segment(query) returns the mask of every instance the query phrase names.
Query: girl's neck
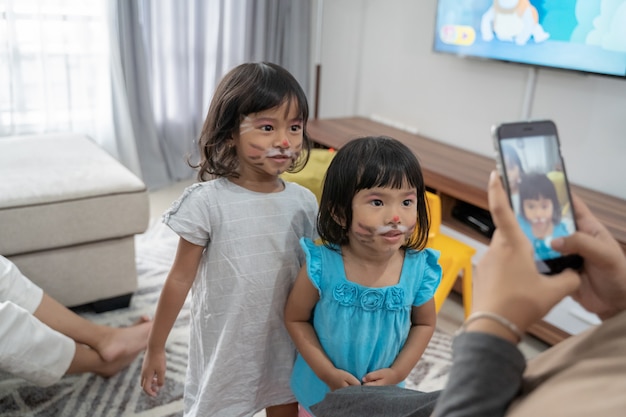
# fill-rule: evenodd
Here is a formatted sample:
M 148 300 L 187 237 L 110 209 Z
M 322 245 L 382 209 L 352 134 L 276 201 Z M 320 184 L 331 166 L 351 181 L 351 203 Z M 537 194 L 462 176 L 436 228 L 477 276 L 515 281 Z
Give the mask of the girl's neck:
M 404 257 L 404 249 L 399 250 L 387 253 L 365 253 L 350 245 L 345 245 L 341 247 L 345 273 L 349 281 L 370 287 L 379 287 L 392 286 L 398 284 L 402 268 Z
M 232 177 L 228 179 L 233 183 L 241 187 L 249 190 L 254 192 L 265 193 L 271 193 L 280 192 L 284 190 L 285 186 L 283 181 L 278 176 L 274 177 L 268 177 L 263 179 L 255 178 L 250 178 L 241 176 L 237 178 Z

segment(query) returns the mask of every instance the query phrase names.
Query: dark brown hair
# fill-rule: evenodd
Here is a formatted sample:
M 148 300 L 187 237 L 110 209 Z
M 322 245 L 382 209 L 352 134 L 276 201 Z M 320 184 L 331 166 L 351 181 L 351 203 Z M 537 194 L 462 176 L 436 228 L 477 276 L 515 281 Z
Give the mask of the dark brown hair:
M 348 244 L 348 228 L 343 226 L 352 224 L 352 201 L 357 191 L 378 187 L 387 187 L 399 189 L 407 184 L 417 189 L 417 229 L 404 247 L 420 250 L 426 247 L 430 224 L 427 212 L 423 174 L 417 157 L 406 145 L 393 138 L 379 136 L 377 137 L 365 137 L 352 140 L 338 150 L 330 164 L 325 176 L 318 217 L 318 232 L 324 243 L 330 246 Z
M 303 137 L 302 152 L 299 158 L 288 171 L 295 172 L 303 168 L 309 158 L 310 143 L 306 129 L 309 112 L 306 96 L 296 79 L 285 69 L 273 63 L 263 62 L 259 63 L 247 63 L 239 65 L 226 74 L 217 87 L 210 105 L 199 140 L 200 160 L 197 165 L 191 164 L 191 166 L 198 169 L 198 180 L 203 181 L 216 177 L 238 177 L 239 161 L 234 147 L 230 145 L 230 140 L 239 129 L 241 122 L 246 115 L 259 112 L 279 106 L 286 102 L 296 106 L 303 123 Z

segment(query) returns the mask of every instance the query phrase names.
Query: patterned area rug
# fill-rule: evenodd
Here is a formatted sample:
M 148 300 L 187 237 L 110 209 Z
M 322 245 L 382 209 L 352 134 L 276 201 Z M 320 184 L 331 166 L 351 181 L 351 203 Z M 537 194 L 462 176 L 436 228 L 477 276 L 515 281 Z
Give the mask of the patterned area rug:
M 144 395 L 139 385 L 142 356 L 138 357 L 127 369 L 114 377 L 106 379 L 92 375 L 68 376 L 55 385 L 45 388 L 40 388 L 0 371 L 0 417 L 53 417 L 62 416 L 83 417 L 169 417 L 182 416 L 182 399 L 187 356 L 189 312 L 186 303 L 169 337 L 167 347 L 168 366 L 166 384 L 156 399 Z M 153 316 L 161 288 L 173 259 L 177 243 L 177 236 L 161 223 L 155 223 L 144 234 L 136 236 L 136 253 L 139 282 L 139 289 L 133 297 L 130 308 L 99 314 L 84 311 L 80 314 L 96 322 L 117 326 L 130 325 L 143 315 Z M 410 374 L 406 384 L 407 388 L 429 391 L 440 389 L 445 385 L 451 360 L 451 336 L 437 329 L 421 360 Z

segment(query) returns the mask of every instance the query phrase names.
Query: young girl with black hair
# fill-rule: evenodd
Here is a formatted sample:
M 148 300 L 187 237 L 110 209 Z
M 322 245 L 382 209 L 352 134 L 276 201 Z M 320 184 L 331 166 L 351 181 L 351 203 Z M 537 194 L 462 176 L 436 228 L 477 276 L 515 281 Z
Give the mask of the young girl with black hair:
M 556 258 L 562 255 L 551 247 L 551 242 L 553 238 L 568 236 L 573 230 L 568 230 L 566 223 L 562 221 L 561 208 L 555 187 L 552 181 L 544 174 L 533 173 L 525 176 L 520 185 L 520 203 L 521 211 L 519 215 L 521 228 L 532 243 L 535 250 L 535 259 L 540 260 Z
M 436 317 L 433 296 L 442 276 L 437 252 L 425 248 L 429 231 L 424 181 L 418 160 L 407 147 L 395 139 L 384 137 L 366 137 L 350 141 L 337 152 L 326 173 L 317 225 L 323 245 L 303 237 L 301 244 L 306 254 L 306 265 L 301 269 L 287 302 L 285 316 L 287 328 L 299 352 L 291 380 L 292 389 L 301 406 L 300 416 L 310 415 L 310 406 L 322 400 L 327 392 L 350 385 L 392 385 L 401 384 L 419 360 L 434 332 Z
M 308 116 L 307 100 L 299 84 L 285 69 L 271 63 L 247 63 L 234 68 L 221 81 L 212 100 L 199 142 L 201 154 L 198 176 L 200 182 L 189 187 L 164 215 L 163 221 L 180 236 L 176 257 L 161 293 L 142 369 L 141 383 L 146 393 L 154 397 L 165 384 L 166 358 L 166 340 L 191 288 L 190 346 L 184 396 L 184 416 L 248 417 L 265 408 L 267 417 L 292 417 L 297 415 L 297 404 L 288 384 L 295 358 L 295 349 L 284 326 L 283 309 L 290 288 L 305 258 L 297 242 L 303 237 L 316 238 L 317 199 L 312 192 L 296 184 L 283 181 L 278 175 L 303 165 L 308 154 L 309 142 L 305 129 Z

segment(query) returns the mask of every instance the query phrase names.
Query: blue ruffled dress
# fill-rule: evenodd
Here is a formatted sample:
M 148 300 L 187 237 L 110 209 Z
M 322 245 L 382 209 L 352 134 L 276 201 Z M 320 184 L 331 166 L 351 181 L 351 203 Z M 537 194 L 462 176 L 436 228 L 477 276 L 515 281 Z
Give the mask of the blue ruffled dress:
M 313 324 L 322 347 L 336 367 L 348 371 L 360 380 L 369 372 L 391 366 L 406 341 L 411 325 L 411 306 L 420 306 L 432 298 L 441 278 L 441 268 L 438 263 L 439 253 L 431 248 L 420 251 L 407 250 L 399 282 L 393 286 L 374 288 L 364 286 L 348 281 L 340 251 L 317 245 L 309 239 L 301 238 L 300 243 L 305 253 L 309 279 L 317 289 L 320 297 L 313 314 Z M 322 400 L 330 388 L 318 378 L 302 357 L 298 354 L 291 379 L 291 387 L 300 404 L 310 411 L 310 406 Z
M 543 239 L 537 238 L 533 235 L 532 227 L 529 221 L 518 215 L 518 221 L 522 229 L 533 245 L 535 256 L 534 254 L 535 260 L 545 260 L 557 258 L 561 256 L 561 253 L 551 248 L 551 242 L 554 238 L 567 236 L 571 233 L 563 221 L 554 226 L 552 235 Z

